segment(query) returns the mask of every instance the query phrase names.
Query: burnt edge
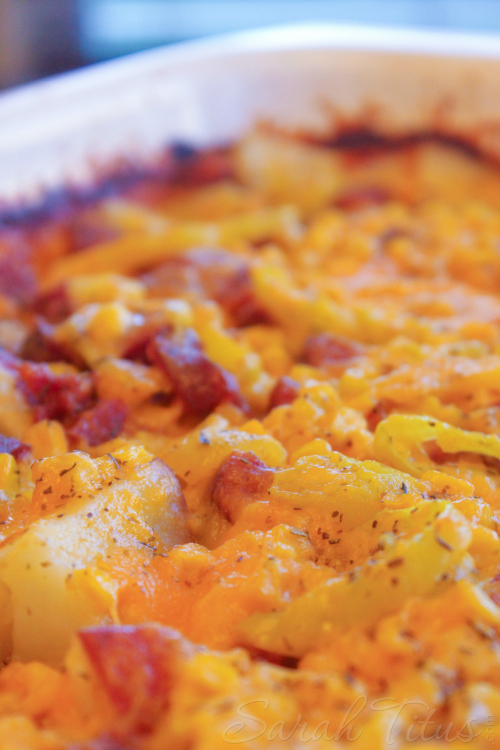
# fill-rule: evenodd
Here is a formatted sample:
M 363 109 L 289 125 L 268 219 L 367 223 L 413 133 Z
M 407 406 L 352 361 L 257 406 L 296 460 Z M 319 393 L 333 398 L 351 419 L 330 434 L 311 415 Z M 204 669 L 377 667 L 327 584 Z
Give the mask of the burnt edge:
M 41 200 L 31 203 L 22 202 L 12 205 L 0 205 L 0 230 L 10 228 L 27 228 L 36 226 L 52 219 L 71 214 L 81 208 L 89 206 L 107 197 L 118 195 L 128 188 L 132 187 L 143 179 L 150 179 L 156 176 L 157 170 L 149 170 L 127 165 L 127 167 L 120 167 L 111 174 L 98 180 L 90 186 L 75 187 L 63 186 L 55 190 L 49 190 Z
M 95 180 L 90 184 L 79 186 L 63 185 L 59 188 L 47 191 L 41 200 L 33 202 L 21 202 L 10 205 L 0 202 L 0 231 L 11 228 L 34 228 L 49 221 L 70 217 L 83 208 L 87 208 L 108 197 L 118 196 L 142 182 L 154 182 L 164 185 L 173 185 L 200 184 L 217 180 L 230 175 L 222 168 L 219 173 L 203 175 L 203 161 L 210 157 L 221 158 L 228 155 L 229 147 L 225 145 L 207 149 L 198 149 L 185 142 L 177 142 L 166 148 L 153 166 L 145 166 L 125 158 L 116 166 L 107 171 L 96 171 Z
M 196 175 L 202 161 L 208 157 L 229 155 L 231 149 L 229 145 L 206 149 L 198 149 L 186 142 L 177 142 L 166 148 L 154 166 L 146 167 L 125 159 L 118 167 L 114 167 L 110 172 L 98 175 L 92 184 L 79 187 L 66 186 L 50 191 L 38 202 L 9 205 L 0 205 L 0 230 L 11 228 L 32 228 L 51 220 L 70 217 L 83 208 L 90 207 L 106 197 L 118 196 L 142 182 L 157 182 L 164 185 L 187 185 L 214 182 L 224 177 L 235 176 L 226 171 L 209 175 L 205 178 Z M 317 137 L 306 134 L 294 134 L 297 140 L 343 152 L 362 155 L 402 150 L 426 143 L 435 143 L 456 149 L 469 156 L 500 169 L 500 162 L 487 153 L 470 138 L 456 134 L 449 134 L 437 129 L 431 129 L 392 135 L 386 135 L 371 127 L 351 125 L 339 131 L 333 137 Z
M 437 129 L 432 129 L 403 133 L 399 135 L 386 135 L 367 127 L 359 126 L 342 131 L 332 138 L 307 138 L 308 142 L 341 151 L 349 151 L 365 153 L 376 152 L 387 152 L 400 150 L 425 143 L 433 143 L 454 148 L 472 157 L 488 162 L 493 162 L 492 158 L 484 153 L 480 147 L 467 137 L 456 134 L 449 134 Z

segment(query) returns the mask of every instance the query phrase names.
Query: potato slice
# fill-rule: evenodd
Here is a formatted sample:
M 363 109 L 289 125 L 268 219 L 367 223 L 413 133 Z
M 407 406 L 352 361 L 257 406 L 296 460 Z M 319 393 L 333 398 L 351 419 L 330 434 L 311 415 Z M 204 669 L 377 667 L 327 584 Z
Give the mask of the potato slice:
M 0 551 L 0 584 L 10 589 L 12 613 L 12 657 L 23 660 L 38 659 L 51 663 L 60 663 L 74 631 L 83 626 L 116 620 L 114 604 L 117 587 L 116 576 L 107 575 L 113 559 L 123 553 L 147 557 L 164 552 L 173 545 L 189 541 L 187 510 L 179 484 L 172 472 L 160 459 L 155 459 L 142 448 L 128 448 L 95 460 L 83 453 L 76 452 L 35 462 L 33 469 L 35 484 L 31 513 L 43 516 L 32 522 L 25 533 L 15 538 Z M 0 649 L 5 651 L 8 634 L 1 631 Z
M 435 466 L 424 449 L 423 443 L 434 440 L 439 448 L 447 453 L 456 453 L 465 452 L 500 459 L 500 438 L 496 435 L 487 435 L 479 432 L 467 431 L 426 416 L 393 414 L 378 424 L 376 429 L 374 446 L 376 458 L 415 477 L 420 477 L 425 471 Z
M 401 608 L 408 599 L 436 594 L 453 581 L 467 558 L 465 554 L 471 539 L 470 525 L 459 512 L 449 506 L 433 523 L 411 539 L 399 541 L 382 559 L 368 561 L 357 573 L 331 579 L 294 601 L 282 613 L 254 614 L 243 623 L 241 630 L 245 643 L 270 652 L 299 657 L 311 649 L 328 644 L 335 635 L 353 627 L 363 628 L 373 625 L 382 617 Z
M 399 496 L 405 496 L 409 505 L 413 503 L 412 493 L 418 494 L 427 489 L 426 485 L 401 472 L 394 470 L 372 461 L 361 462 L 350 459 L 337 452 L 332 452 L 330 456 L 306 456 L 299 458 L 294 467 L 278 472 L 269 493 L 270 499 L 276 498 L 287 501 L 293 506 L 298 506 L 302 508 L 317 507 L 321 509 L 326 518 L 333 517 L 344 532 L 359 526 L 376 515 L 384 506 L 384 502 L 393 500 Z

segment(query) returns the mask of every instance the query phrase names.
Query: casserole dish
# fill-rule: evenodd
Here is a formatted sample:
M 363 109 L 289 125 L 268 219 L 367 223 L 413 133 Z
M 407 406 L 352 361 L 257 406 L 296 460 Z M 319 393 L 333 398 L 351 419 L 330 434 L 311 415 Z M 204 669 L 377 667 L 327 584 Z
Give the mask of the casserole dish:
M 302 27 L 234 36 L 150 53 L 5 94 L 0 101 L 0 517 L 0 697 L 0 747 L 35 750 L 213 750 L 241 743 L 251 748 L 354 745 L 363 748 L 442 747 L 453 740 L 488 748 L 500 724 L 500 256 L 500 162 L 496 108 L 500 63 L 496 39 L 327 27 Z
M 118 159 L 154 160 L 165 144 L 178 141 L 204 146 L 234 141 L 259 120 L 268 120 L 287 128 L 331 135 L 335 110 L 351 117 L 369 117 L 371 125 L 387 134 L 441 127 L 451 133 L 462 132 L 490 154 L 500 151 L 496 125 L 500 62 L 498 37 L 327 25 L 273 29 L 178 45 L 170 48 L 148 52 L 62 76 L 3 94 L 0 99 L 0 199 L 4 201 L 34 200 L 44 192 L 67 183 L 78 184 L 94 179 L 96 169 L 111 168 Z

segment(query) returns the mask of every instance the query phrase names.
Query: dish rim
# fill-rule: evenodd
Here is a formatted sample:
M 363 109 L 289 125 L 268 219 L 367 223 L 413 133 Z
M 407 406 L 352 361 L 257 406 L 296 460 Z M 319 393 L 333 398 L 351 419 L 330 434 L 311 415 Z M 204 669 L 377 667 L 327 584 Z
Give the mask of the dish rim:
M 129 157 L 133 163 L 154 163 L 153 147 L 149 156 L 140 154 L 150 147 L 142 144 L 139 127 L 131 122 L 138 112 L 131 108 L 130 140 L 136 135 L 137 151 L 128 148 L 125 136 L 108 159 L 93 147 L 99 140 L 99 127 L 103 125 L 109 129 L 113 114 L 111 105 L 103 114 L 97 111 L 99 104 L 106 104 L 106 93 L 116 93 L 123 105 L 128 87 L 137 100 L 142 80 L 151 100 L 178 77 L 181 82 L 201 80 L 204 62 L 215 71 L 223 71 L 229 59 L 238 64 L 240 74 L 249 59 L 269 60 L 277 71 L 280 56 L 297 55 L 297 60 L 319 53 L 347 55 L 349 60 L 357 60 L 358 72 L 363 60 L 402 57 L 413 67 L 413 76 L 421 60 L 424 65 L 437 58 L 461 65 L 469 63 L 487 81 L 489 64 L 500 74 L 500 34 L 467 33 L 429 29 L 412 29 L 328 23 L 309 23 L 277 26 L 214 36 L 174 44 L 95 64 L 0 93 L 0 203 L 5 207 L 39 202 L 47 193 L 72 184 L 89 185 L 99 180 L 99 171 L 109 174 L 116 170 L 112 161 Z M 70 112 L 80 104 L 96 111 L 82 113 L 81 122 Z M 150 140 L 156 142 L 156 158 L 159 152 L 160 134 L 158 125 Z M 166 134 L 162 146 L 175 142 L 176 138 Z M 201 88 L 199 84 L 192 97 L 195 106 Z M 39 121 L 41 132 L 35 132 L 32 122 Z M 234 140 L 221 135 L 219 143 Z M 196 145 L 202 145 L 188 136 L 185 140 Z M 50 162 L 51 156 L 59 162 L 57 168 Z M 63 167 L 65 158 L 69 166 L 66 173 Z M 106 149 L 111 144 L 108 131 Z M 207 136 L 207 144 L 217 142 Z M 129 113 L 124 103 L 125 120 Z

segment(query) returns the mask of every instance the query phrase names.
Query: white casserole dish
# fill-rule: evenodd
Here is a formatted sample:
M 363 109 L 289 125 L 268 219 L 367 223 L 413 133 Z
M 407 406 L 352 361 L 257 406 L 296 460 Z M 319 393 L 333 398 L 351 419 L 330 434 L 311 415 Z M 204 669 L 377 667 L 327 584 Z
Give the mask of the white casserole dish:
M 196 145 L 210 145 L 236 140 L 258 120 L 270 120 L 280 126 L 328 134 L 334 125 L 336 112 L 356 116 L 383 133 L 391 134 L 435 127 L 469 136 L 485 151 L 500 158 L 500 37 L 352 27 L 325 24 L 271 29 L 188 43 L 136 55 L 23 87 L 0 96 L 0 203 L 38 200 L 45 191 L 66 185 L 91 183 L 100 169 L 110 169 L 123 158 L 151 163 L 168 142 L 181 141 Z

